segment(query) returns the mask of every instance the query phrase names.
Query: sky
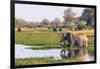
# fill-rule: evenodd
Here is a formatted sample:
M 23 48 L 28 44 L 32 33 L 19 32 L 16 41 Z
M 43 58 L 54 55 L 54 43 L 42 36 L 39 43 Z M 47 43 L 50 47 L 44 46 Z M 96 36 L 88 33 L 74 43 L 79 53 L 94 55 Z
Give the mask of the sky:
M 63 21 L 64 11 L 68 8 L 70 7 L 65 6 L 67 7 L 62 6 L 64 7 L 60 6 L 55 6 L 41 5 L 37 5 L 23 4 L 15 4 L 15 16 L 16 18 L 20 18 L 26 20 L 27 21 L 40 22 L 45 18 L 49 19 L 51 21 L 57 17 L 58 18 L 62 20 L 60 21 Z M 84 8 L 76 7 L 72 7 L 73 10 L 76 14 L 76 16 L 80 16 L 83 11 Z

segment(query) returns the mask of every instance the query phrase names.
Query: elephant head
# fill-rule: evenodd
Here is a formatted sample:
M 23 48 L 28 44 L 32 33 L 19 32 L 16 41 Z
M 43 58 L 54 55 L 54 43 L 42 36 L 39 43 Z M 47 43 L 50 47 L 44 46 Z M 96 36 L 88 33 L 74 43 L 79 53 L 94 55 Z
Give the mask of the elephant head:
M 65 43 L 67 43 L 67 47 L 70 43 L 71 41 L 71 33 L 69 32 L 65 33 L 63 33 L 61 38 L 60 43 L 62 46 L 65 46 Z

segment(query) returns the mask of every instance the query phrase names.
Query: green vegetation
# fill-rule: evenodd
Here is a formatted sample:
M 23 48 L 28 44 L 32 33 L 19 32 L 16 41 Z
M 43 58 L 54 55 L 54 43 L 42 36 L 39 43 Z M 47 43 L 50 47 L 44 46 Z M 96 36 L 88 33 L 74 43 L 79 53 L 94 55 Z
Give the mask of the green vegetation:
M 18 44 L 22 44 L 32 46 L 31 48 L 34 49 L 46 49 L 57 48 L 61 48 L 60 44 L 59 44 L 61 36 L 61 33 L 53 32 L 43 32 L 42 30 L 42 33 L 38 31 L 36 32 L 32 31 L 34 32 L 30 31 L 26 31 L 18 32 L 16 30 L 15 35 L 15 43 Z M 89 38 L 88 36 L 89 40 L 88 42 L 89 48 L 94 48 L 94 38 L 90 36 Z
M 76 60 L 74 59 L 66 59 L 56 60 L 52 57 L 46 57 L 40 58 L 36 57 L 38 58 L 25 58 L 23 59 L 19 58 L 15 60 L 15 62 L 16 66 L 21 65 L 31 65 L 35 64 L 33 65 L 40 64 L 51 64 L 54 63 L 52 64 L 57 63 L 64 63 L 73 62 L 77 62 L 81 60 L 77 59 Z
M 29 31 L 25 31 L 17 32 L 16 30 L 15 35 L 15 43 L 18 44 L 22 44 L 31 46 L 31 49 L 49 49 L 54 48 L 52 49 L 57 48 L 62 48 L 59 44 L 59 43 L 61 36 L 62 33 L 60 32 L 48 32 L 51 30 L 44 30 L 46 31 L 42 30 L 31 30 Z M 52 57 L 42 57 L 44 58 L 34 57 L 35 58 L 29 57 L 31 58 L 16 58 L 15 61 L 16 66 L 23 65 L 30 65 L 43 64 L 62 63 L 76 62 L 80 62 L 82 60 L 77 59 L 69 58 L 59 60 L 55 59 Z M 91 51 L 92 50 L 94 50 L 94 37 L 92 36 L 88 36 L 89 42 L 88 40 L 88 45 L 90 45 L 86 48 L 84 49 L 87 49 Z M 90 34 L 90 31 L 88 32 L 88 31 L 84 33 L 86 34 Z M 81 33 L 82 32 L 78 32 L 74 31 L 77 33 Z
M 38 33 L 26 32 L 16 32 L 15 35 L 15 43 L 18 44 L 32 45 L 33 47 L 33 45 L 37 46 L 41 46 L 54 45 L 59 45 L 59 41 L 61 36 L 59 35 L 61 34 L 53 33 L 40 33 L 36 32 Z
M 86 26 L 84 22 L 82 20 L 78 25 L 77 29 L 81 30 L 85 28 L 86 28 Z

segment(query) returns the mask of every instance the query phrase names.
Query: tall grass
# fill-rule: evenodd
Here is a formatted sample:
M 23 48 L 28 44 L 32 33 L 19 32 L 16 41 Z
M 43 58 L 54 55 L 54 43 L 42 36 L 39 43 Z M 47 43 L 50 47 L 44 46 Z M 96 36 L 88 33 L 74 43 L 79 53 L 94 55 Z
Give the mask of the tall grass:
M 56 60 L 52 57 L 45 57 L 41 58 L 21 58 L 23 59 L 19 58 L 15 60 L 15 64 L 16 66 L 25 65 L 35 65 L 39 64 L 37 65 L 42 64 L 50 64 L 54 63 L 52 64 L 57 63 L 63 63 L 76 62 L 80 62 L 80 60 L 78 59 L 62 59 Z

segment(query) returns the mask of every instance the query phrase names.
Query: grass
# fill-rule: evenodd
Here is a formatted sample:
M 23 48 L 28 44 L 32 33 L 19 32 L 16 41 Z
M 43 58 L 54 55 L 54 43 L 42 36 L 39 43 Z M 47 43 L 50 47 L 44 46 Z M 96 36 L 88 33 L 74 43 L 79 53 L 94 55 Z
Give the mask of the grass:
M 46 57 L 40 58 L 36 57 L 38 58 L 22 58 L 24 59 L 19 58 L 15 60 L 15 62 L 16 66 L 23 65 L 34 65 L 39 64 L 37 65 L 42 64 L 50 64 L 54 63 L 52 64 L 57 63 L 64 63 L 75 62 L 79 62 L 81 60 L 77 59 L 76 60 L 74 59 L 63 59 L 59 60 L 61 59 L 57 60 L 56 60 L 52 57 Z
M 16 44 L 20 44 L 32 46 L 31 48 L 34 49 L 44 49 L 57 48 L 61 48 L 60 44 L 59 46 L 61 35 L 63 33 L 59 32 L 37 32 L 27 31 L 17 32 L 16 30 L 15 35 L 15 42 Z M 93 36 L 89 36 L 88 38 L 89 40 L 88 44 L 90 48 L 94 47 L 94 40 Z M 79 34 L 80 34 L 80 33 L 78 30 Z M 86 33 L 89 34 L 89 33 L 90 32 Z M 76 31 L 75 33 L 77 33 Z
M 15 43 L 18 44 L 32 45 L 38 46 L 51 45 L 59 45 L 59 41 L 61 36 L 59 35 L 61 34 L 53 33 L 39 33 L 25 32 L 16 32 L 15 35 Z
M 17 32 L 16 30 L 15 35 L 15 43 L 18 44 L 22 44 L 31 46 L 32 49 L 45 49 L 58 48 L 62 48 L 59 44 L 59 43 L 61 36 L 62 33 L 61 32 L 57 32 L 43 31 L 44 30 L 40 31 L 35 30 L 33 31 L 27 31 Z M 62 63 L 78 62 L 80 62 L 80 60 L 78 59 L 74 59 L 68 58 L 70 59 L 65 59 L 57 60 L 52 57 L 45 57 L 41 58 L 35 57 L 37 58 L 19 58 L 15 59 L 15 62 L 16 66 L 23 65 L 32 65 L 43 64 Z M 89 46 L 85 49 L 93 49 L 94 51 L 94 46 L 95 48 L 94 43 L 93 30 L 92 32 L 86 31 L 77 31 L 79 32 L 75 31 L 73 32 L 76 33 L 81 34 L 82 33 L 89 34 L 88 37 L 89 40 L 88 43 Z

